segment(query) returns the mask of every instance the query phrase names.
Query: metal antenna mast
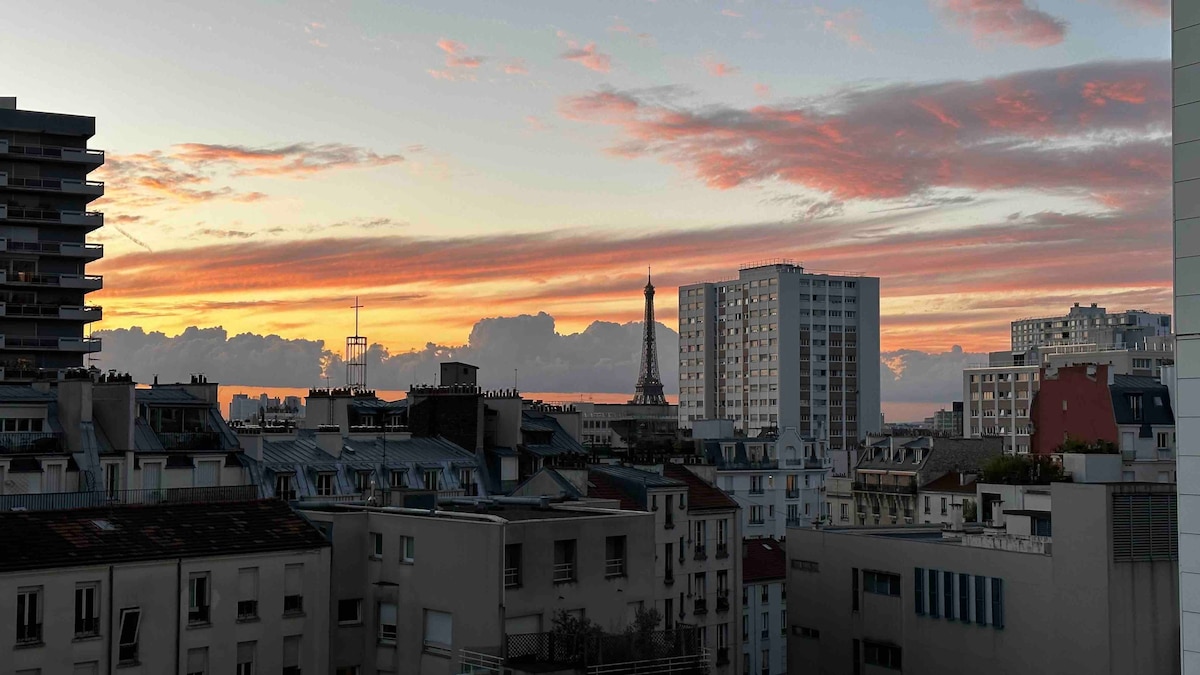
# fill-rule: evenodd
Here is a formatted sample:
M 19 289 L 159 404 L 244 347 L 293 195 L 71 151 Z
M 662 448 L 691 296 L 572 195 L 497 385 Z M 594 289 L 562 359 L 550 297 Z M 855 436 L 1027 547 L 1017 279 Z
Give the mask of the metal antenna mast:
M 347 371 L 346 379 L 348 387 L 353 390 L 365 388 L 365 379 L 366 369 L 365 358 L 367 338 L 359 335 L 359 311 L 363 306 L 356 295 L 354 304 L 350 307 L 355 310 L 355 334 L 346 338 L 346 354 L 345 358 Z

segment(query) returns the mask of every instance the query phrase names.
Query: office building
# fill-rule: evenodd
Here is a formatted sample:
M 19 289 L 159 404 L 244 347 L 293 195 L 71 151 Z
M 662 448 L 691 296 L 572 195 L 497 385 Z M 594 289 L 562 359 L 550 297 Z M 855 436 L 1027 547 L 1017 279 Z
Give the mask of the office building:
M 0 670 L 6 673 L 90 673 L 278 673 L 325 672 L 314 665 L 328 662 L 330 546 L 320 532 L 279 500 L 107 507 L 0 514 L 0 528 L 11 543 L 0 558 L 0 630 Z
M 779 540 L 769 538 L 747 539 L 743 544 L 742 617 L 741 627 L 743 643 L 741 672 L 746 675 L 784 675 L 788 674 L 787 661 L 786 558 L 785 545 Z
M 86 304 L 86 295 L 103 287 L 101 277 L 86 272 L 87 264 L 103 256 L 103 246 L 86 242 L 87 234 L 103 226 L 103 214 L 87 210 L 89 202 L 104 195 L 104 184 L 86 179 L 89 173 L 104 163 L 104 152 L 86 147 L 95 130 L 95 118 L 16 109 L 16 98 L 0 98 L 0 304 L 0 379 L 8 381 L 56 377 L 59 371 L 84 366 L 84 356 L 100 350 L 100 340 L 88 337 L 88 325 L 102 317 L 101 308 Z
M 1177 420 L 1179 516 L 1183 558 L 1180 563 L 1182 598 L 1181 603 L 1183 632 L 1182 661 L 1184 675 L 1200 675 L 1200 555 L 1200 455 L 1200 179 L 1200 164 L 1195 159 L 1200 148 L 1200 69 L 1200 4 L 1189 0 L 1173 0 L 1173 78 L 1174 222 L 1175 309 L 1177 340 L 1173 409 Z
M 1011 322 L 1011 348 L 1013 352 L 1024 352 L 1046 346 L 1088 344 L 1117 349 L 1122 349 L 1144 342 L 1147 338 L 1171 336 L 1171 314 L 1132 310 L 1111 314 L 1103 307 L 1098 307 L 1096 302 L 1087 307 L 1075 302 L 1066 315 L 1023 319 Z
M 879 278 L 810 272 L 794 262 L 783 261 L 744 266 L 735 280 L 687 285 L 679 288 L 680 376 L 680 428 L 691 429 L 697 420 L 729 419 L 747 436 L 755 436 L 764 430 L 792 427 L 805 437 L 815 436 L 818 426 L 824 426 L 830 450 L 838 451 L 853 447 L 869 432 L 877 432 L 881 423 L 879 353 Z
M 981 675 L 1087 673 L 1166 675 L 1179 672 L 1176 501 L 1173 485 L 1128 483 L 1088 483 L 1081 472 L 1074 483 L 1051 483 L 1048 510 L 1002 504 L 986 527 L 963 527 L 960 516 L 948 527 L 790 529 L 787 537 L 788 665 L 792 672 L 822 674 L 905 672 L 926 675 L 977 673 Z
M 498 498 L 486 501 L 442 500 L 435 509 L 388 509 L 327 506 L 302 509 L 301 513 L 328 532 L 333 542 L 329 624 L 333 627 L 327 672 L 452 674 L 466 672 L 573 672 L 576 667 L 595 667 L 612 660 L 651 661 L 650 654 L 617 656 L 604 650 L 551 648 L 555 640 L 566 641 L 555 622 L 561 612 L 588 621 L 607 633 L 620 634 L 637 619 L 639 611 L 652 607 L 655 594 L 655 516 L 650 513 L 551 502 L 547 499 Z M 706 655 L 694 639 L 688 647 L 673 654 L 676 669 L 705 662 Z M 660 638 L 666 628 L 660 624 L 655 630 Z M 666 672 L 642 666 L 645 673 Z
M 963 426 L 963 401 L 954 401 L 950 410 L 942 409 L 936 412 L 931 421 L 931 430 L 934 435 L 945 437 L 957 437 L 962 434 Z

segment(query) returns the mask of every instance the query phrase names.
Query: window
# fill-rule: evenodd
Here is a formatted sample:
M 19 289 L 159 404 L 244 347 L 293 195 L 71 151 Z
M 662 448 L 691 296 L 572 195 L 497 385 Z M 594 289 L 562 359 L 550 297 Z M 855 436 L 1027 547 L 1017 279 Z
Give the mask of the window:
M 76 584 L 75 591 L 75 613 L 74 630 L 76 638 L 95 636 L 99 634 L 99 615 L 97 599 L 99 584 L 95 582 Z
M 415 538 L 411 536 L 400 536 L 400 562 L 403 564 L 413 564 L 415 559 Z
M 761 672 L 765 674 L 770 672 L 770 650 L 769 649 L 761 649 L 761 655 L 760 668 Z
M 383 533 L 371 532 L 369 534 L 370 543 L 369 554 L 371 558 L 377 560 L 382 559 L 383 553 Z
M 863 572 L 864 582 L 864 591 L 869 593 L 892 596 L 900 596 L 900 576 L 895 574 L 883 572 L 869 571 Z
M 238 572 L 239 593 L 237 607 L 237 617 L 239 621 L 257 619 L 258 568 L 241 568 Z
M 506 544 L 504 552 L 504 584 L 506 588 L 513 588 L 521 586 L 522 580 L 522 544 Z M 668 564 L 670 555 L 668 551 Z
M 1160 450 L 1170 449 L 1170 432 L 1157 432 L 1156 437 L 1156 448 Z
M 993 628 L 1003 629 L 1004 625 L 1003 610 L 1003 583 L 1001 579 L 997 578 L 991 578 L 991 616 Z
M 139 651 L 138 643 L 140 624 L 140 608 L 126 608 L 121 610 L 119 618 L 119 629 L 118 662 L 124 664 L 137 662 Z
M 285 566 L 284 593 L 284 614 L 297 614 L 303 612 L 302 578 L 303 574 L 303 564 L 290 564 Z
M 42 586 L 30 588 L 22 588 L 18 590 L 17 601 L 17 624 L 16 641 L 17 645 L 26 644 L 34 644 L 42 642 Z
M 948 620 L 954 620 L 954 573 L 946 571 L 943 574 L 943 616 Z
M 554 542 L 554 557 L 553 580 L 558 583 L 575 581 L 576 575 L 576 542 L 573 538 L 569 540 L 558 540 Z
M 863 641 L 863 661 L 868 665 L 873 665 L 896 670 L 901 670 L 901 649 L 897 646 L 867 641 Z
M 208 671 L 208 651 L 206 647 L 200 648 L 187 649 L 187 663 L 185 671 L 187 675 L 207 675 Z
M 276 474 L 275 489 L 275 494 L 278 498 L 289 501 L 293 501 L 297 498 L 293 482 L 293 476 L 290 474 L 281 474 Z
M 958 587 L 959 605 L 958 616 L 961 621 L 965 623 L 970 623 L 971 619 L 970 614 L 970 602 L 969 598 L 970 578 L 970 574 L 958 574 Z
M 317 496 L 334 496 L 334 491 L 333 484 L 334 474 L 330 473 L 322 473 L 317 475 L 316 484 L 316 490 Z
M 447 656 L 451 655 L 453 622 L 451 613 L 426 609 L 425 613 L 423 645 L 426 651 L 436 654 Z
M 336 675 L 360 675 L 360 667 L 356 665 L 352 666 L 343 666 L 339 667 L 335 670 Z
M 769 639 L 769 626 L 770 628 L 769 612 L 765 611 L 761 613 L 760 622 L 760 634 L 762 639 Z
M 760 603 L 767 603 L 769 596 L 769 585 L 765 584 L 760 584 Z
M 352 599 L 342 599 L 338 601 L 337 609 L 338 625 L 345 625 L 360 624 L 362 620 L 361 615 L 361 599 L 354 598 Z
M 439 477 L 440 471 L 436 469 L 423 470 L 423 484 L 425 489 L 430 490 L 435 490 L 439 489 Z
M 976 576 L 974 580 L 975 620 L 978 625 L 986 625 L 987 621 L 986 614 L 986 599 L 987 597 L 985 592 L 986 578 L 981 576 Z
M 860 595 L 860 591 L 859 568 L 852 568 L 852 611 L 856 612 L 859 611 Z
M 209 573 L 192 573 L 189 577 L 188 623 L 192 625 L 209 623 L 210 618 L 209 593 Z
M 947 498 L 943 496 L 940 500 L 940 512 L 943 516 L 947 515 Z
M 923 499 L 924 509 L 924 514 L 931 514 L 930 501 L 930 497 L 925 495 Z
M 840 503 L 840 520 L 848 520 L 848 505 L 845 503 Z
M 237 645 L 236 666 L 235 675 L 254 675 L 254 669 L 256 650 L 256 642 L 239 642 Z
M 93 662 L 79 663 L 74 664 L 73 675 L 98 675 L 99 671 L 99 661 L 91 661 Z M 26 671 L 18 671 L 18 673 L 22 673 Z
M 924 593 L 925 570 L 921 568 L 914 568 L 914 603 L 915 613 L 919 615 L 925 614 Z
M 407 486 L 406 470 L 392 470 L 390 473 L 389 484 L 391 488 L 402 488 Z
M 355 484 L 356 490 L 360 493 L 366 492 L 367 490 L 371 488 L 371 471 L 357 471 L 355 474 Z
M 622 535 L 620 536 L 612 536 L 606 537 L 606 559 L 605 572 L 607 577 L 625 576 L 626 572 L 626 537 Z
M 284 636 L 282 652 L 282 671 L 283 675 L 300 675 L 301 671 L 300 666 L 300 649 L 301 635 Z
M 1130 408 L 1132 419 L 1136 421 L 1140 421 L 1143 419 L 1142 410 L 1142 404 L 1143 402 L 1141 394 L 1130 394 L 1126 396 Z
M 395 603 L 381 601 L 378 604 L 378 638 L 380 642 L 387 643 L 394 643 L 397 637 L 397 608 Z
M 927 598 L 929 615 L 933 618 L 939 618 L 940 614 L 940 604 L 938 592 L 938 582 L 939 578 L 937 570 L 927 570 Z
M 107 492 L 110 497 L 115 497 L 119 491 L 121 486 L 120 477 L 120 463 L 109 463 L 104 465 L 105 473 L 105 484 Z

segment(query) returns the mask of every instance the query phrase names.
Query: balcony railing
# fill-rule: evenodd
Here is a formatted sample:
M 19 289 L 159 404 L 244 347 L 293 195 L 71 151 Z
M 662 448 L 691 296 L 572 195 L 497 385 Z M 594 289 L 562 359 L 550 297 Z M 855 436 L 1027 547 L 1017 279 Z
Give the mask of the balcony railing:
M 100 352 L 101 338 L 78 338 L 0 335 L 0 348 L 14 348 L 55 350 L 69 352 Z
M 760 525 L 764 524 L 764 520 L 761 516 L 757 517 L 751 516 L 748 521 L 750 525 Z
M 879 492 L 897 494 L 917 494 L 917 487 L 915 483 L 901 484 L 884 484 L 861 482 L 855 481 L 852 485 L 853 490 L 858 491 Z
M 63 450 L 62 439 L 62 434 L 57 432 L 2 432 L 0 436 L 0 454 L 19 453 L 48 453 L 57 452 Z
M 46 159 L 80 162 L 98 165 L 104 163 L 104 151 L 100 150 L 84 148 L 70 148 L 57 146 L 14 144 L 6 140 L 0 140 L 0 154 L 9 154 Z
M 724 591 L 719 591 L 716 603 L 716 612 L 725 612 L 729 610 L 730 606 L 728 595 L 728 590 Z
M 556 563 L 553 568 L 553 581 L 558 583 L 574 581 L 575 577 L 575 568 L 574 563 Z
M 625 558 L 621 558 L 607 559 L 605 565 L 605 573 L 606 577 L 612 577 L 623 576 L 625 573 Z
M 177 433 L 165 432 L 155 432 L 165 450 L 208 450 L 221 449 L 220 435 L 216 432 L 205 431 L 203 432 L 181 432 Z
M 98 275 L 54 274 L 38 274 L 27 272 L 14 272 L 10 273 L 4 270 L 0 270 L 0 283 L 13 284 L 27 284 L 33 286 L 44 286 L 91 290 L 97 290 L 103 287 L 103 277 Z
M 750 495 L 761 495 L 765 494 L 765 490 L 761 487 L 751 487 L 748 491 Z
M 716 547 L 715 558 L 720 559 L 727 558 L 729 555 L 729 551 L 728 544 L 724 543 L 718 543 Z
M 12 494 L 0 495 L 0 511 L 16 510 L 47 511 L 119 505 L 139 505 L 249 501 L 259 498 L 258 487 L 254 485 L 224 486 L 123 490 L 109 491 L 105 490 L 30 494 Z
M 694 560 L 703 560 L 707 559 L 707 555 L 706 546 L 702 544 L 697 544 L 694 548 Z
M 86 194 L 100 196 L 104 193 L 104 182 L 73 179 L 53 178 L 36 178 L 8 176 L 3 180 L 7 187 L 40 191 L 62 192 L 72 194 Z
M 702 615 L 707 614 L 707 598 L 699 597 L 694 600 L 693 615 Z
M 103 225 L 103 214 L 99 212 L 67 210 L 63 211 L 33 208 L 27 208 L 8 206 L 6 210 L 6 219 L 35 222 L 56 223 L 70 225 Z
M 29 318 L 62 319 L 88 321 L 99 321 L 102 317 L 102 308 L 98 306 L 70 306 L 46 304 L 20 304 L 0 303 L 0 316 L 8 318 Z
M 801 518 L 797 516 L 798 517 L 788 517 L 786 520 L 786 527 L 799 527 L 801 524 Z
M 794 488 L 790 489 L 787 489 L 785 495 L 786 499 L 795 499 L 799 498 L 800 492 L 799 488 Z

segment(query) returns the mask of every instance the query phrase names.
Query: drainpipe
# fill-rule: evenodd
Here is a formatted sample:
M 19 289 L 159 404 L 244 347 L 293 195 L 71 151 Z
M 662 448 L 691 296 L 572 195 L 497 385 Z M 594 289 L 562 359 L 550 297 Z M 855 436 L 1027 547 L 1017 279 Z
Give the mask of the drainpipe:
M 108 639 L 106 641 L 106 672 L 111 675 L 113 669 L 112 654 L 112 644 L 114 635 L 119 629 L 119 624 L 114 630 L 113 623 L 113 612 L 115 609 L 114 569 L 112 565 L 108 566 L 108 585 L 107 592 L 110 599 Z
M 179 675 L 180 671 L 181 641 L 181 632 L 182 628 L 181 621 L 182 606 L 181 595 L 182 591 L 181 580 L 181 559 L 177 559 L 176 600 L 176 610 L 175 655 L 175 674 Z

